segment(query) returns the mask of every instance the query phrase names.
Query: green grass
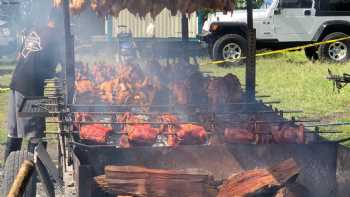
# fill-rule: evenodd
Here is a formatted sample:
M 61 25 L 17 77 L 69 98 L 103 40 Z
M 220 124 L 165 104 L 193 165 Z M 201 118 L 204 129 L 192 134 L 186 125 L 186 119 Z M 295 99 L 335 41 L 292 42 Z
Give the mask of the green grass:
M 274 105 L 280 109 L 289 110 L 303 110 L 304 114 L 293 114 L 293 116 L 310 118 L 315 119 L 319 119 L 323 122 L 350 121 L 350 86 L 345 88 L 338 93 L 333 91 L 332 83 L 326 79 L 328 72 L 328 68 L 337 74 L 350 73 L 350 63 L 342 64 L 327 64 L 318 62 L 312 63 L 305 58 L 303 52 L 295 52 L 271 57 L 259 58 L 257 61 L 257 95 L 270 95 L 272 97 L 264 100 L 278 100 L 282 103 Z M 230 72 L 237 74 L 244 85 L 244 75 L 245 67 L 222 68 L 212 65 L 206 65 L 201 68 L 204 72 L 209 72 L 217 76 L 222 76 Z M 337 127 L 345 133 L 325 137 L 335 139 L 339 139 L 343 137 L 350 136 L 350 127 Z
M 257 87 L 258 95 L 271 95 L 271 97 L 264 100 L 281 100 L 280 104 L 274 106 L 282 109 L 289 110 L 296 109 L 303 110 L 304 114 L 294 114 L 292 115 L 315 119 L 320 119 L 324 122 L 350 121 L 350 115 L 349 111 L 350 101 L 350 86 L 345 88 L 339 93 L 333 91 L 332 83 L 326 79 L 328 68 L 338 75 L 344 72 L 350 73 L 350 63 L 335 65 L 309 62 L 304 56 L 302 52 L 294 52 L 290 53 L 271 57 L 259 58 L 257 61 Z M 223 68 L 212 65 L 201 66 L 201 70 L 215 76 L 223 76 L 231 72 L 239 76 L 243 85 L 245 84 L 244 75 L 245 71 L 245 67 L 237 67 Z M 7 106 L 8 93 L 0 93 L 0 100 L 1 104 L 0 113 L 0 143 L 4 142 L 6 134 L 5 126 Z M 338 127 L 345 132 L 338 135 L 326 136 L 331 139 L 339 139 L 343 137 L 350 136 L 350 126 Z M 0 76 L 0 85 L 7 85 L 10 79 L 10 75 Z M 6 68 L 11 66 L 7 65 Z
M 346 64 L 333 65 L 329 64 L 313 63 L 308 61 L 301 52 L 295 52 L 271 58 L 261 58 L 257 60 L 257 95 L 271 95 L 271 99 L 283 101 L 281 103 L 275 106 L 282 109 L 300 109 L 305 111 L 304 115 L 316 117 L 322 117 L 331 115 L 335 112 L 341 112 L 348 111 L 348 106 L 350 103 L 350 88 L 345 88 L 339 93 L 333 91 L 332 83 L 325 78 L 328 76 L 327 69 L 331 69 L 335 73 L 341 74 L 344 72 L 350 72 L 350 63 Z M 216 76 L 222 76 L 231 72 L 237 74 L 240 78 L 242 83 L 244 84 L 244 67 L 224 68 L 219 68 L 212 65 L 207 65 L 200 68 L 205 72 L 209 72 Z
M 6 127 L 7 129 L 6 124 L 8 105 L 8 96 L 9 96 L 8 92 L 4 92 L 0 93 L 0 144 L 4 143 L 6 139 L 7 134 Z M 3 86 L 8 86 L 11 78 L 11 75 L 2 75 L 4 76 L 0 76 L 0 85 Z

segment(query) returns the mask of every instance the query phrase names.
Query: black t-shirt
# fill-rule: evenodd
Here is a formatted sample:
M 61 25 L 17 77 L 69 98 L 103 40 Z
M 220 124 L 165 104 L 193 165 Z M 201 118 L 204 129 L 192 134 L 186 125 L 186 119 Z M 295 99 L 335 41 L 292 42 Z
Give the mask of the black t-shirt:
M 57 64 L 62 60 L 62 46 L 64 42 L 62 38 L 63 33 L 54 28 L 45 27 L 41 29 L 35 30 L 28 34 L 23 44 L 22 48 L 20 52 L 20 56 L 11 80 L 10 88 L 19 92 L 25 96 L 43 96 L 44 88 L 44 83 L 45 79 L 53 78 L 55 74 Z

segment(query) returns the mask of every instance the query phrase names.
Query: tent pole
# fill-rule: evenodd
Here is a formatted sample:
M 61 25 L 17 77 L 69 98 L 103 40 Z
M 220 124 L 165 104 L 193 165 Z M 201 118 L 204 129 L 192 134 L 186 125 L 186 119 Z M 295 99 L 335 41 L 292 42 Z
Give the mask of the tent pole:
M 182 35 L 183 47 L 187 48 L 187 43 L 189 40 L 189 25 L 188 16 L 187 18 L 186 14 L 182 14 L 181 23 Z M 190 61 L 189 55 L 187 53 L 185 49 L 184 52 L 183 56 L 185 61 L 188 62 Z
M 182 14 L 181 22 L 182 30 L 182 40 L 184 41 L 188 41 L 189 37 L 189 29 L 188 25 L 189 25 L 187 16 L 184 14 Z
M 69 0 L 64 0 L 63 3 L 64 19 L 65 39 L 65 62 L 64 66 L 65 80 L 65 92 L 66 98 L 65 103 L 66 107 L 71 104 L 72 104 L 74 91 L 75 74 L 75 70 L 74 65 L 75 67 L 74 52 L 74 46 L 73 37 L 71 33 L 70 22 L 70 17 Z
M 256 50 L 256 31 L 253 26 L 253 0 L 247 0 L 247 28 L 248 26 L 247 33 L 247 39 L 248 43 L 247 48 L 246 71 L 246 90 L 247 100 L 250 101 L 255 101 L 256 95 L 255 96 L 256 88 L 256 56 L 255 58 Z

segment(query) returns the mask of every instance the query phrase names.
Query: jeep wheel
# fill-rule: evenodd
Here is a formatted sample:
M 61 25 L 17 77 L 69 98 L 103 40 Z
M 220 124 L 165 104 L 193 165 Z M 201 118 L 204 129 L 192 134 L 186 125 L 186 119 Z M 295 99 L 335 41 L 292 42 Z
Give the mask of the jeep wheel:
M 224 65 L 231 65 L 232 63 L 238 65 L 243 63 L 244 61 L 240 58 L 245 57 L 246 53 L 246 49 L 247 43 L 246 39 L 239 35 L 232 34 L 228 34 L 220 38 L 214 43 L 213 48 L 213 58 L 216 60 L 226 60 L 231 61 Z
M 322 61 L 335 62 L 341 63 L 345 62 L 349 59 L 350 53 L 350 44 L 349 40 L 344 40 L 332 43 L 323 45 L 320 46 L 319 51 L 320 58 Z M 326 36 L 323 40 L 324 41 L 332 40 L 341 38 L 349 36 L 345 34 L 340 32 L 336 32 Z
M 313 62 L 318 60 L 319 58 L 318 52 L 318 48 L 312 47 L 308 47 L 310 48 L 306 48 L 304 49 L 305 55 L 307 58 L 309 60 Z

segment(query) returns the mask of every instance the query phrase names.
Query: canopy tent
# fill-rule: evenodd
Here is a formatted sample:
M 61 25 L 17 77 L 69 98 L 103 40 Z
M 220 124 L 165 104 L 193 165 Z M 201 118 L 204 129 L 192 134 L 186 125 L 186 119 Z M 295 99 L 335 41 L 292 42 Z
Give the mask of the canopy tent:
M 183 14 L 190 14 L 200 9 L 208 9 L 226 11 L 232 11 L 234 7 L 234 4 L 232 0 L 70 0 L 70 8 L 73 13 L 78 13 L 83 10 L 89 7 L 98 14 L 102 16 L 112 15 L 117 17 L 122 10 L 126 9 L 133 14 L 141 17 L 145 17 L 147 13 L 150 13 L 152 17 L 156 17 L 162 10 L 166 8 L 170 10 L 173 16 L 180 12 Z M 62 4 L 63 0 L 54 0 L 54 5 L 58 6 Z

